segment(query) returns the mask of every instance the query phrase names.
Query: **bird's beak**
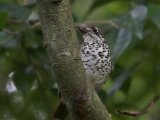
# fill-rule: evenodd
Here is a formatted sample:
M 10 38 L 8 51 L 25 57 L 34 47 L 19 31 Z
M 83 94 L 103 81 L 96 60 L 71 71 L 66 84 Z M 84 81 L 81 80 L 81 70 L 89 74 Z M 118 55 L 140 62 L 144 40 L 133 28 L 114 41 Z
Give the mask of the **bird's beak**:
M 77 26 L 77 28 L 80 32 L 84 34 L 85 33 L 87 33 L 87 31 L 84 26 Z

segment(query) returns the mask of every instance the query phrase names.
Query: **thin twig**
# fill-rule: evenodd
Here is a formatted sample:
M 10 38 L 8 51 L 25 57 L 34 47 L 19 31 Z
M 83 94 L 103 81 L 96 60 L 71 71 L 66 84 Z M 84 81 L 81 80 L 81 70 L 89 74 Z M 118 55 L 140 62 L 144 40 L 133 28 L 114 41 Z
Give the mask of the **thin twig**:
M 89 21 L 79 22 L 74 25 L 77 26 L 78 26 L 82 24 L 89 24 L 93 25 L 98 24 L 107 24 L 112 26 L 117 29 L 121 28 L 112 20 L 98 20 L 96 21 Z
M 93 25 L 97 24 L 102 25 L 103 24 L 110 25 L 117 29 L 121 29 L 120 28 L 113 20 L 98 20 L 96 21 L 89 21 L 79 22 L 75 23 L 75 26 L 79 26 L 81 24 L 89 24 Z M 25 24 L 23 23 L 27 24 L 27 23 L 31 25 L 32 27 L 31 28 L 33 29 L 37 27 L 41 26 L 40 21 L 38 19 L 34 20 L 29 20 L 25 21 L 16 19 L 12 19 L 8 20 L 8 23 L 13 24 Z
M 154 96 L 151 101 L 148 101 L 150 102 L 146 105 L 142 111 L 130 111 L 120 110 L 116 110 L 117 113 L 124 115 L 133 116 L 133 117 L 142 115 L 149 112 L 150 108 L 154 105 L 155 105 L 155 104 L 160 98 L 160 96 Z

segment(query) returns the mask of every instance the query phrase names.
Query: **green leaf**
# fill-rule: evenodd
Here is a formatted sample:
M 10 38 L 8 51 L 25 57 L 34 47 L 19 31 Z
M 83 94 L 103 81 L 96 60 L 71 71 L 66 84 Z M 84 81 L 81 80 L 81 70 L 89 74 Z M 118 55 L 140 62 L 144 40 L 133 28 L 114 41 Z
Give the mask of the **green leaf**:
M 144 38 L 143 37 L 143 28 L 144 24 L 147 14 L 147 8 L 144 6 L 138 6 L 136 7 L 127 14 L 119 18 L 115 21 L 118 25 L 120 28 L 124 28 L 128 30 L 138 37 L 140 39 Z
M 7 3 L 14 3 L 13 0 L 0 0 L 0 2 Z
M 0 10 L 0 29 L 4 28 L 6 26 L 8 18 L 8 13 L 6 12 L 1 12 Z
M 14 48 L 14 49 L 18 47 L 19 43 L 16 39 L 14 39 L 12 35 L 6 32 L 10 32 L 6 30 L 5 32 L 0 32 L 0 47 L 3 52 L 3 48 L 5 50 L 4 53 L 8 55 L 9 55 L 9 52 L 7 50 Z M 12 50 L 11 51 L 12 53 Z
M 122 87 L 123 87 L 122 90 L 126 89 L 125 90 L 127 89 L 128 91 L 129 87 L 129 86 L 127 86 L 131 84 L 130 83 L 130 79 L 129 78 L 135 69 L 136 67 L 137 69 L 137 67 L 141 62 L 141 60 L 136 61 L 133 65 L 132 63 L 132 66 L 131 66 L 125 70 L 123 71 L 118 75 L 117 76 L 115 79 L 115 80 L 114 84 L 113 84 L 111 89 L 109 90 L 108 91 L 109 95 L 113 95 L 115 92 L 117 90 Z M 124 85 L 125 84 L 123 83 L 127 83 L 128 85 L 126 86 L 126 84 Z M 127 81 L 128 79 L 129 81 Z
M 104 4 L 103 6 L 98 7 L 92 11 L 91 12 L 87 17 L 87 20 L 99 20 L 106 19 L 104 20 L 109 19 L 110 19 L 118 16 L 128 11 L 131 7 L 131 6 L 130 2 L 115 1 L 108 4 Z
M 144 6 L 138 6 L 134 8 L 130 13 L 134 21 L 134 25 L 137 27 L 132 31 L 136 31 L 132 33 L 134 33 L 138 36 L 136 37 L 139 37 L 141 40 L 143 36 L 142 35 L 143 28 L 145 19 L 146 19 L 147 13 L 148 12 L 146 7 Z
M 116 61 L 118 58 L 124 51 L 128 46 L 130 43 L 132 39 L 132 33 L 127 30 L 126 30 L 122 28 L 121 30 L 120 28 L 120 32 L 119 30 L 117 41 L 116 41 L 114 49 L 113 48 L 112 59 L 114 61 Z
M 75 1 L 72 6 L 72 10 L 75 15 L 76 15 L 79 20 L 83 20 L 87 17 L 85 16 L 89 14 L 86 13 L 88 13 L 91 6 L 94 0 L 75 0 Z
M 4 88 L 5 88 L 8 77 L 8 74 L 12 71 L 13 67 L 13 65 L 9 59 L 5 56 L 1 54 L 0 57 L 0 86 L 2 91 Z
M 160 5 L 156 5 L 152 4 L 148 6 L 148 17 L 152 20 L 154 24 L 158 26 L 159 30 L 160 28 Z
M 0 46 L 4 45 L 6 43 L 12 39 L 11 36 L 10 36 L 3 32 L 0 32 Z
M 92 5 L 92 6 L 90 10 L 91 12 L 93 9 L 97 9 L 96 8 L 101 6 L 105 4 L 109 4 L 107 3 L 115 1 L 113 0 L 106 0 L 108 1 L 100 0 L 95 0 Z
M 40 47 L 44 46 L 43 45 L 42 38 L 41 34 L 39 35 L 38 36 L 36 31 L 27 31 L 24 35 L 24 41 L 23 41 L 25 45 L 26 48 L 35 48 L 33 49 Z
M 28 64 L 28 59 L 26 53 L 23 48 L 22 48 L 18 46 L 17 47 L 12 49 L 6 50 L 6 51 L 5 55 L 14 63 L 16 63 L 16 65 L 24 65 Z
M 8 13 L 12 18 L 16 18 L 26 20 L 28 17 L 30 13 L 30 10 L 18 5 L 14 4 L 10 4 L 0 3 L 0 11 L 8 12 Z
M 15 71 L 13 76 L 13 80 L 15 85 L 17 89 L 24 93 L 28 93 L 31 89 L 35 80 L 35 75 L 33 71 L 33 66 L 27 66 L 26 68 L 22 69 L 22 68 Z

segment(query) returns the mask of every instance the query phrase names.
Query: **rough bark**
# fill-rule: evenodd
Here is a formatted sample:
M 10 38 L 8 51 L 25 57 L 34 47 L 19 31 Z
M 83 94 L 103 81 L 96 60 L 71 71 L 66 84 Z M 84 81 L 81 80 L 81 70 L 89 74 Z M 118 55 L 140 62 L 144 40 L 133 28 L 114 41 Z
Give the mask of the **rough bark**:
M 111 118 L 110 114 L 109 114 L 100 100 L 89 80 L 86 80 L 85 72 L 83 68 L 82 62 L 79 53 L 79 47 L 75 31 L 71 13 L 70 4 L 69 0 L 39 0 L 38 3 L 39 14 L 42 26 L 42 30 L 44 39 L 44 45 L 48 54 L 51 65 L 52 68 L 56 76 L 59 88 L 65 103 L 68 110 L 75 120 L 110 120 Z

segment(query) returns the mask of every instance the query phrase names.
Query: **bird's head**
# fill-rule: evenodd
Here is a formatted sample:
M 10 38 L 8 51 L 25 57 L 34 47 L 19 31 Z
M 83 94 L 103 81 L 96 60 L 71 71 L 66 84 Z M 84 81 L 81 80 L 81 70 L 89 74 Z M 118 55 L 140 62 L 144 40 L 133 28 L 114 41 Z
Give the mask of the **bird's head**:
M 97 27 L 89 25 L 83 24 L 82 24 L 77 27 L 80 32 L 82 33 L 84 40 L 85 42 L 85 40 L 96 41 L 100 41 L 100 44 L 103 40 L 104 42 L 104 37 L 98 29 Z

